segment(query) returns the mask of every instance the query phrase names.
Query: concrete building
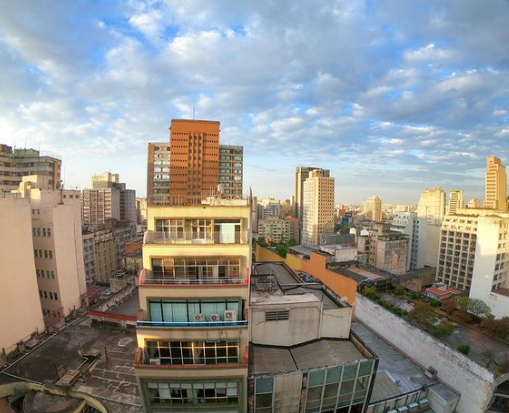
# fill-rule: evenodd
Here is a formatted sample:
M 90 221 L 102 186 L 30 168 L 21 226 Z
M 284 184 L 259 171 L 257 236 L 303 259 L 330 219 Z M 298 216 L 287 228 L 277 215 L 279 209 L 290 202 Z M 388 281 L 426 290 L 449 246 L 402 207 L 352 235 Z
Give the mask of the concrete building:
M 96 260 L 95 245 L 95 237 L 93 232 L 88 232 L 84 231 L 86 232 L 82 232 L 83 253 L 84 259 L 84 268 L 86 281 L 87 285 L 94 284 L 96 283 L 96 268 L 95 264 Z
M 115 239 L 116 251 L 116 269 L 120 271 L 123 267 L 123 256 L 125 252 L 126 244 L 135 241 L 137 237 L 137 233 L 136 226 L 135 222 L 129 221 L 125 221 L 116 224 L 113 229 Z
M 509 316 L 509 243 L 508 239 L 509 227 L 509 213 L 496 213 L 492 210 L 480 209 L 459 209 L 456 215 L 447 215 L 442 226 L 441 245 L 437 268 L 437 281 L 463 291 L 469 291 L 471 298 L 479 298 L 486 302 L 491 308 L 493 313 L 497 318 Z
M 177 411 L 184 405 L 194 411 L 247 412 L 247 404 L 249 283 L 251 263 L 251 233 L 250 224 L 251 210 L 247 200 L 210 198 L 197 205 L 189 205 L 184 198 L 183 205 L 163 206 L 148 206 L 148 230 L 145 235 L 143 250 L 144 267 L 139 282 L 140 316 L 137 323 L 138 349 L 135 356 L 135 370 L 146 413 L 166 410 Z
M 301 241 L 303 245 L 318 245 L 320 234 L 328 232 L 333 232 L 334 218 L 334 178 L 327 176 L 322 169 L 309 172 L 309 176 L 304 183 L 303 199 L 302 228 L 302 236 Z
M 59 190 L 61 183 L 61 160 L 56 154 L 42 153 L 34 149 L 16 149 L 0 143 L 0 191 L 6 191 L 17 190 L 21 181 L 23 176 L 37 175 L 47 178 L 45 181 L 48 189 Z
M 271 199 L 266 199 L 260 201 L 260 211 L 259 209 L 260 214 L 259 219 L 265 219 L 269 217 L 273 217 L 280 218 L 282 217 L 282 206 L 279 200 Z
M 474 198 L 472 199 L 470 199 L 467 204 L 467 208 L 472 208 L 476 209 L 477 208 L 481 208 L 482 206 L 481 202 L 478 199 Z
M 81 228 L 80 192 L 69 190 L 56 190 L 40 189 L 48 187 L 47 178 L 39 176 L 24 177 L 17 192 L 20 196 L 29 200 L 32 210 L 32 223 L 33 249 L 40 300 L 46 325 L 53 325 L 63 320 L 75 310 L 86 304 L 86 285 Z
M 352 308 L 320 283 L 304 284 L 285 263 L 255 263 L 251 282 L 250 329 L 250 341 L 249 412 L 297 413 L 302 412 L 364 412 L 371 395 L 378 359 L 350 330 Z
M 146 224 L 147 218 L 147 199 L 145 198 L 136 198 L 137 221 L 138 225 L 145 224 Z
M 418 247 L 419 237 L 417 213 L 413 212 L 397 212 L 391 222 L 390 230 L 393 232 L 398 232 L 408 236 L 409 242 L 407 258 L 407 271 L 415 271 L 418 267 Z
M 275 217 L 268 217 L 259 221 L 258 226 L 258 236 L 263 237 L 267 240 L 269 239 L 276 243 L 287 242 L 291 239 L 291 224 L 288 220 Z
M 120 201 L 120 190 L 117 188 L 105 188 L 103 189 L 86 189 L 82 191 L 82 220 L 84 225 L 91 225 L 104 224 L 109 220 L 120 220 L 121 216 Z
M 170 149 L 169 142 L 156 142 L 148 144 L 147 173 L 147 204 L 166 204 L 169 202 L 170 190 L 170 157 L 171 153 Z
M 219 183 L 222 188 L 222 193 L 227 197 L 242 197 L 243 193 L 243 146 L 225 145 L 220 145 L 219 154 Z
M 421 268 L 424 266 L 434 267 L 436 264 L 439 250 L 440 238 L 440 227 L 446 211 L 445 192 L 440 188 L 432 188 L 423 191 L 419 200 L 417 209 L 418 227 L 418 239 L 417 268 Z
M 288 216 L 284 219 L 287 220 L 290 224 L 290 239 L 294 239 L 297 243 L 300 243 L 300 235 L 299 220 L 296 218 L 289 216 Z
M 2 265 L 2 282 L 0 290 L 0 323 L 1 327 L 0 342 L 0 364 L 4 364 L 6 360 L 5 356 L 18 349 L 18 343 L 23 343 L 29 340 L 33 334 L 44 330 L 45 326 L 40 302 L 38 296 L 38 288 L 32 238 L 32 210 L 28 199 L 23 199 L 18 196 L 8 194 L 0 195 L 0 256 L 0 261 Z
M 463 190 L 461 189 L 451 189 L 449 192 L 449 198 L 447 210 L 447 214 L 455 214 L 458 209 L 464 207 L 463 196 Z
M 382 201 L 379 197 L 374 195 L 366 199 L 363 204 L 363 212 L 366 216 L 366 218 L 375 222 L 382 222 Z
M 309 177 L 310 172 L 314 170 L 318 170 L 322 171 L 322 177 L 330 177 L 330 171 L 326 169 L 323 169 L 315 167 L 296 167 L 295 176 L 295 187 L 293 207 L 293 216 L 299 220 L 299 226 L 302 234 L 303 224 L 303 216 L 304 194 L 304 183 Z
M 94 174 L 92 177 L 92 189 L 98 189 L 115 188 L 119 190 L 120 196 L 119 195 L 120 220 L 125 220 L 133 222 L 137 222 L 136 201 L 136 194 L 135 190 L 127 189 L 125 183 L 121 183 L 118 174 L 115 174 L 108 172 L 101 174 Z M 93 222 L 94 224 L 103 223 L 105 222 Z
M 508 211 L 507 192 L 507 182 L 506 169 L 499 158 L 492 156 L 488 156 L 486 159 L 485 192 L 485 196 L 484 207 L 487 208 L 503 212 Z

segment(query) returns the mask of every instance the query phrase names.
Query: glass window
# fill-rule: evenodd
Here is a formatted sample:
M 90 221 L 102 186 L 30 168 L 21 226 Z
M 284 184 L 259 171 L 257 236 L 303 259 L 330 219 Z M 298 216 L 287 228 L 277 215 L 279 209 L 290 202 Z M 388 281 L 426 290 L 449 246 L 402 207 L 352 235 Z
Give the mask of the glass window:
M 309 378 L 308 387 L 316 386 L 324 383 L 325 374 L 325 370 L 318 370 L 316 371 L 311 371 L 309 374 Z
M 274 386 L 274 381 L 273 377 L 260 377 L 256 378 L 255 385 L 255 413 L 272 413 Z

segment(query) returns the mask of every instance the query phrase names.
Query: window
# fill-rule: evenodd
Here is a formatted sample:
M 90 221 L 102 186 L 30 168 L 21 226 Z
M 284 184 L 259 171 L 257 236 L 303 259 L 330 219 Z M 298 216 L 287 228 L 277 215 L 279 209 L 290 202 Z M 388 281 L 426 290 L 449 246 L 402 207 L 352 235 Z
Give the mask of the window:
M 149 300 L 150 321 L 167 322 L 195 322 L 195 314 L 204 314 L 207 321 L 211 321 L 210 316 L 214 314 L 218 315 L 223 320 L 225 310 L 234 310 L 239 316 L 241 313 L 241 304 L 239 300 L 184 300 L 180 301 L 160 300 Z
M 238 405 L 239 400 L 238 393 L 239 383 L 234 381 L 224 381 L 222 382 L 147 382 L 146 384 L 148 391 L 150 404 L 154 406 L 163 405 L 161 406 L 176 405 L 216 405 L 220 404 L 231 405 Z
M 280 311 L 267 311 L 265 314 L 265 321 L 273 321 L 288 320 L 289 318 L 289 310 L 284 310 Z
M 155 358 L 159 359 L 161 364 L 183 365 L 186 364 L 215 364 L 238 363 L 239 359 L 239 342 L 235 340 L 219 341 L 173 342 L 163 341 L 147 341 L 146 346 L 150 358 Z
M 152 258 L 152 270 L 155 278 L 172 279 L 172 278 L 184 280 L 209 280 L 234 279 L 240 278 L 240 258 Z
M 255 413 L 273 413 L 273 404 L 274 382 L 274 377 L 259 377 L 255 379 Z

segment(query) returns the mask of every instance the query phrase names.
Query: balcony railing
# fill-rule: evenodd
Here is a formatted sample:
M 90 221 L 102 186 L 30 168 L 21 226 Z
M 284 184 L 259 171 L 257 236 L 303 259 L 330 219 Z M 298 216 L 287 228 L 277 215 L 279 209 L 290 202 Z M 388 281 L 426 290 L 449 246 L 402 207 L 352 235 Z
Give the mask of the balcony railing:
M 229 321 L 219 321 L 179 322 L 169 322 L 153 321 L 149 321 L 137 320 L 137 326 L 148 327 L 171 327 L 186 328 L 193 327 L 191 328 L 202 327 L 230 327 L 247 326 L 248 322 L 247 320 Z
M 163 277 L 153 274 L 153 271 L 143 269 L 140 271 L 139 284 L 142 285 L 171 285 L 175 286 L 182 285 L 180 286 L 197 285 L 247 285 L 248 281 L 247 278 L 237 277 L 222 277 L 200 278 L 185 278 Z
M 187 231 L 176 233 L 161 231 L 152 231 L 150 230 L 145 232 L 144 239 L 144 244 L 194 244 L 198 245 L 211 244 L 247 244 L 247 231 L 238 231 L 231 234 L 219 231 L 203 232 L 195 232 Z
M 221 193 L 215 190 L 209 190 L 207 191 L 203 191 L 201 195 L 177 195 L 159 194 L 148 196 L 148 204 L 152 206 L 184 206 L 188 205 L 233 206 L 247 206 L 250 202 L 250 195 L 229 195 Z

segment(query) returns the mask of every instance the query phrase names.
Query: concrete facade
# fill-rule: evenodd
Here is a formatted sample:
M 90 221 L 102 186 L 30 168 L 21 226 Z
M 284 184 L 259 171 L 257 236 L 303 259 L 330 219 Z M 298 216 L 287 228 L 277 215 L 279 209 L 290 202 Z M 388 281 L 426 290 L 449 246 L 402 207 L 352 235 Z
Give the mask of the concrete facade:
M 417 264 L 416 269 L 426 266 L 435 267 L 439 251 L 440 237 L 440 227 L 446 212 L 445 193 L 441 188 L 425 189 L 422 193 L 418 203 L 417 213 L 418 223 L 418 229 Z
M 286 242 L 290 240 L 292 234 L 291 229 L 291 224 L 288 220 L 275 217 L 268 218 L 259 220 L 258 225 L 258 236 L 263 237 L 267 240 L 269 237 L 272 241 L 277 243 Z
M 227 197 L 242 197 L 243 193 L 243 146 L 227 145 L 220 145 L 219 154 L 219 184 L 221 185 L 223 194 Z
M 413 212 L 397 212 L 392 220 L 390 230 L 394 232 L 398 232 L 403 234 L 408 235 L 409 241 L 407 257 L 407 271 L 413 271 L 417 269 L 418 255 L 418 225 L 417 214 Z
M 379 197 L 374 195 L 364 201 L 362 208 L 363 214 L 365 214 L 367 219 L 371 220 L 375 222 L 382 222 L 382 201 Z
M 43 331 L 45 327 L 40 302 L 38 296 L 38 289 L 32 239 L 32 212 L 29 200 L 13 196 L 4 197 L 0 195 L 0 245 L 0 261 L 2 265 L 2 286 L 0 290 L 0 324 L 2 328 L 0 336 L 0 361 L 3 352 L 8 353 L 16 349 L 17 342 L 25 341 L 34 333 Z
M 103 189 L 86 189 L 82 191 L 82 220 L 84 225 L 90 225 L 103 224 L 112 219 L 120 220 L 121 215 L 120 211 L 120 190 L 116 188 L 105 188 Z
M 485 196 L 484 207 L 487 208 L 503 212 L 508 211 L 507 192 L 507 182 L 506 169 L 499 158 L 492 156 L 488 156 L 486 159 L 485 192 Z

